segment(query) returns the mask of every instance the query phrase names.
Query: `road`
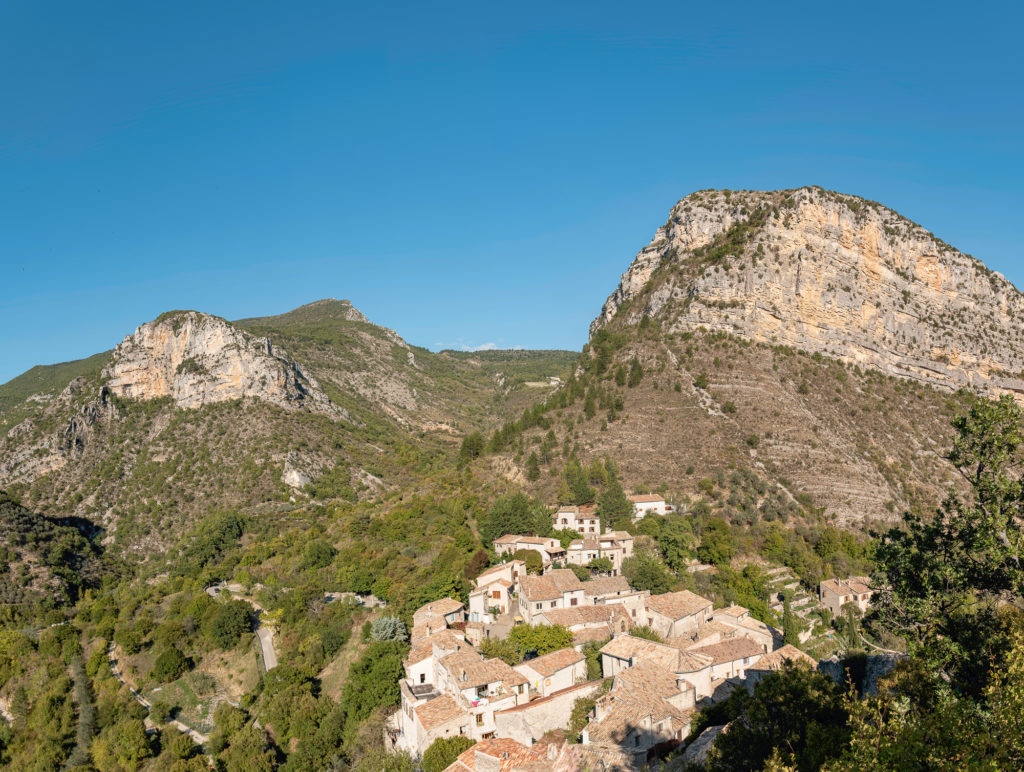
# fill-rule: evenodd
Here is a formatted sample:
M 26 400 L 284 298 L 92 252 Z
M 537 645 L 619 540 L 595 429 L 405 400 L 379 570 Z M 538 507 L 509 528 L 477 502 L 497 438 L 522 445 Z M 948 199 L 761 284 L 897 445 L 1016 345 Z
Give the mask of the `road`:
M 273 646 L 273 633 L 272 629 L 264 625 L 260 625 L 256 630 L 256 634 L 259 640 L 264 664 L 265 672 L 277 666 L 277 660 L 276 653 Z

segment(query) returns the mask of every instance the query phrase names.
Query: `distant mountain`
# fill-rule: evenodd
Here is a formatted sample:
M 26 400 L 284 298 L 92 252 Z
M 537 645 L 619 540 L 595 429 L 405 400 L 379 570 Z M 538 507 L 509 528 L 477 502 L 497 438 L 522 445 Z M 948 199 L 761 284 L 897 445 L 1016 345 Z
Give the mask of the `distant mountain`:
M 626 483 L 641 488 L 661 486 L 710 503 L 734 519 L 763 519 L 768 493 L 776 484 L 790 497 L 846 525 L 893 518 L 905 507 L 931 507 L 957 479 L 943 456 L 950 444 L 950 421 L 969 397 L 954 391 L 1024 394 L 1024 296 L 1002 277 L 879 203 L 815 188 L 769 192 L 701 191 L 679 201 L 649 244 L 639 253 L 595 319 L 573 389 L 579 398 L 551 429 L 546 424 L 527 431 L 520 448 L 539 443 L 575 450 L 584 462 L 607 455 L 619 461 Z M 525 480 L 525 455 L 502 461 L 509 477 Z M 531 488 L 552 498 L 558 481 L 543 474 Z M 626 383 L 634 362 L 643 376 L 635 386 Z M 750 476 L 758 477 L 762 492 L 750 495 Z
M 0 443 L 0 484 L 43 513 L 84 516 L 103 526 L 116 543 L 142 551 L 167 544 L 183 524 L 202 512 L 225 507 L 290 506 L 309 497 L 363 499 L 409 484 L 423 459 L 452 452 L 466 432 L 488 426 L 550 391 L 549 377 L 564 376 L 577 355 L 572 352 L 490 352 L 482 357 L 413 348 L 393 331 L 372 324 L 347 301 L 324 300 L 281 315 L 233 322 L 195 311 L 171 311 L 138 328 L 109 353 L 51 368 L 36 368 L 0 387 L 0 417 L 8 428 Z

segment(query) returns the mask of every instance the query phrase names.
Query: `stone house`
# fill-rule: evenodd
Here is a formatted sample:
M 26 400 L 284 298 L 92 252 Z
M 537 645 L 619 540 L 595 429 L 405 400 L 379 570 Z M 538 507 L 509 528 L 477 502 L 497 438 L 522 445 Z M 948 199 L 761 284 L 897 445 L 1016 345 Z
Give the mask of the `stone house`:
M 713 603 L 709 600 L 686 590 L 650 596 L 646 602 L 646 625 L 650 627 L 663 638 L 676 638 L 695 631 L 699 625 L 711 619 Z
M 712 672 L 713 656 L 697 651 L 685 651 L 671 645 L 656 642 L 626 634 L 616 636 L 600 650 L 602 657 L 602 667 L 605 677 L 614 677 L 624 670 L 640 663 L 654 664 L 673 674 L 676 678 L 684 680 L 694 688 L 697 700 L 712 695 Z
M 500 537 L 492 542 L 497 555 L 512 555 L 521 550 L 534 550 L 540 554 L 542 561 L 542 565 L 549 566 L 552 562 L 565 560 L 566 550 L 562 548 L 561 543 L 558 539 L 550 538 L 515 535 L 510 534 Z
M 469 593 L 469 613 L 468 618 L 470 623 L 492 624 L 498 615 L 509 613 L 514 609 L 512 597 L 516 592 L 520 578 L 526 575 L 525 563 L 520 560 L 513 560 L 487 569 L 475 579 L 475 589 Z
M 788 661 L 798 665 L 809 666 L 812 670 L 817 669 L 818 661 L 794 646 L 788 644 L 762 657 L 752 666 L 746 669 L 746 682 L 748 690 L 752 692 L 757 682 L 771 673 L 782 669 L 784 663 Z
M 587 669 L 585 656 L 573 648 L 567 648 L 543 655 L 514 666 L 514 669 L 528 679 L 532 694 L 538 694 L 542 697 L 546 697 L 556 692 L 586 680 Z
M 515 770 L 531 768 L 547 759 L 546 748 L 540 747 L 535 748 L 527 747 L 513 739 L 503 738 L 484 739 L 460 754 L 453 763 L 446 768 L 443 772 L 515 772 Z
M 737 637 L 716 643 L 689 650 L 688 653 L 703 655 L 712 658 L 711 670 L 712 680 L 737 678 L 744 679 L 747 668 L 754 666 L 765 655 L 761 645 L 746 637 Z
M 849 602 L 855 603 L 862 613 L 866 612 L 874 592 L 870 585 L 870 578 L 861 576 L 843 580 L 832 579 L 821 582 L 819 586 L 819 601 L 835 616 L 840 616 L 842 612 L 842 606 Z
M 534 617 L 534 624 L 562 625 L 574 633 L 574 647 L 581 649 L 588 641 L 603 641 L 612 637 L 613 633 L 624 633 L 633 628 L 634 624 L 624 605 L 619 604 L 605 604 L 601 605 L 543 611 Z
M 677 743 L 688 735 L 692 718 L 695 713 L 695 692 L 692 685 L 665 669 L 653 663 L 639 663 L 620 672 L 616 677 L 611 692 L 597 699 L 592 719 L 582 734 L 582 742 L 587 745 L 609 746 L 632 755 L 638 767 L 644 763 L 650 750 L 658 745 Z
M 427 604 L 414 612 L 413 623 L 414 627 L 434 626 L 440 620 L 447 628 L 456 623 L 465 621 L 465 607 L 463 603 L 451 598 L 444 598 Z
M 712 620 L 732 628 L 738 636 L 746 637 L 761 645 L 763 652 L 768 653 L 782 645 L 782 632 L 771 626 L 752 617 L 749 609 L 736 605 L 714 610 Z
M 525 576 L 521 578 L 518 600 L 518 613 L 524 622 L 531 625 L 536 615 L 543 611 L 560 608 L 572 608 L 580 606 L 589 605 L 584 592 L 584 586 L 572 571 L 567 569 L 555 569 L 541 576 Z
M 586 566 L 592 561 L 601 558 L 606 558 L 612 563 L 612 575 L 618 575 L 621 571 L 623 561 L 633 554 L 633 536 L 626 531 L 610 531 L 594 537 L 589 535 L 584 538 L 570 542 L 566 555 L 567 563 L 572 564 Z
M 600 535 L 600 519 L 596 512 L 596 508 L 592 506 L 561 506 L 552 516 L 554 529 L 574 530 L 583 535 Z

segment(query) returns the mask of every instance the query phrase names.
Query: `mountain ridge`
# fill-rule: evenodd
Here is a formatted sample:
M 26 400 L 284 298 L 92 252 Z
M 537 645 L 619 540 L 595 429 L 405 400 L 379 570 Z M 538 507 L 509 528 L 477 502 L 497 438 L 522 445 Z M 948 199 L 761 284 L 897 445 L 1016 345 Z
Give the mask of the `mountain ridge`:
M 780 191 L 699 191 L 679 200 L 647 246 L 637 255 L 591 325 L 591 336 L 607 325 L 636 325 L 646 314 L 663 322 L 669 332 L 704 329 L 730 332 L 753 341 L 790 346 L 950 389 L 966 387 L 992 394 L 1009 393 L 1024 398 L 1024 295 L 1000 274 L 938 239 L 929 231 L 876 202 L 814 187 Z

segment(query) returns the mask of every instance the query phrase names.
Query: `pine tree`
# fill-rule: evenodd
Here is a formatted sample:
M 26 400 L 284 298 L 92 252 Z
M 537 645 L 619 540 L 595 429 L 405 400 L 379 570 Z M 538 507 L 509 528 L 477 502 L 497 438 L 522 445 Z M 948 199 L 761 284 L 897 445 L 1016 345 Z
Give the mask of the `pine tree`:
M 632 511 L 632 506 L 615 474 L 609 474 L 608 482 L 598 502 L 597 511 L 600 518 L 602 531 L 631 519 Z
M 799 637 L 799 628 L 788 597 L 784 601 L 784 608 L 782 625 L 783 627 L 783 643 L 791 645 L 798 646 L 800 642 Z
M 538 480 L 541 474 L 540 461 L 537 453 L 534 450 L 530 455 L 527 461 L 525 474 L 528 480 L 532 482 Z

